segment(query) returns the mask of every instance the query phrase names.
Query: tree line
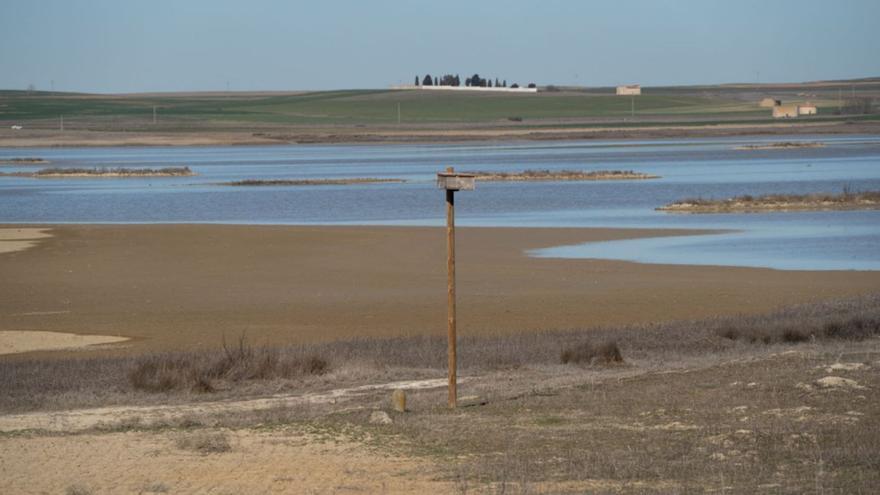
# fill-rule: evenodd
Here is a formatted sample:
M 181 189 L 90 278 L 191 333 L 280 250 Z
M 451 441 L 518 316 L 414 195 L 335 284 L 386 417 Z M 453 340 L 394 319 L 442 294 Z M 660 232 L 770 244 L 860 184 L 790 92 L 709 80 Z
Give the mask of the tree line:
M 458 87 L 462 85 L 461 80 L 459 75 L 446 74 L 441 77 L 437 76 L 432 77 L 429 73 L 422 78 L 417 75 L 415 77 L 415 86 L 447 86 Z M 508 88 L 507 80 L 500 80 L 496 77 L 494 81 L 490 78 L 484 78 L 477 74 L 472 75 L 464 80 L 464 86 L 469 87 L 498 87 Z M 519 88 L 519 84 L 513 83 L 509 88 Z M 527 88 L 536 88 L 535 83 L 530 83 Z

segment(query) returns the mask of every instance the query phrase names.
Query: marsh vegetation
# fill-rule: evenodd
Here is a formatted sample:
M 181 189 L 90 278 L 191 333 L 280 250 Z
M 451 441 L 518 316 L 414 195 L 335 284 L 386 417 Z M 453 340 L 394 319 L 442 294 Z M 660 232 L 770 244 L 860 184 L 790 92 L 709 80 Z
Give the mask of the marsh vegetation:
M 847 189 L 838 194 L 819 193 L 809 194 L 774 194 L 758 196 L 744 195 L 721 200 L 698 198 L 690 198 L 677 201 L 658 208 L 659 211 L 698 213 L 758 212 L 763 211 L 820 210 L 875 209 L 880 207 L 880 191 L 870 191 L 852 192 Z
M 733 149 L 740 150 L 772 150 L 787 149 L 810 148 L 820 148 L 825 147 L 825 144 L 820 142 L 805 142 L 787 141 L 785 142 L 781 142 L 762 144 L 758 144 L 738 146 Z
M 476 180 L 485 181 L 583 181 L 616 180 L 649 179 L 659 178 L 659 176 L 628 170 L 599 170 L 595 171 L 561 170 L 554 171 L 546 169 L 535 170 L 529 169 L 521 172 L 499 172 L 479 171 L 465 172 L 476 176 Z
M 338 185 L 370 184 L 379 183 L 401 183 L 406 182 L 402 179 L 388 178 L 352 178 L 330 179 L 325 178 L 321 179 L 248 179 L 237 181 L 218 183 L 218 185 L 235 186 L 307 186 Z
M 153 177 L 187 177 L 197 175 L 188 167 L 169 167 L 156 169 L 150 168 L 128 168 L 118 167 L 112 168 L 104 167 L 84 168 L 80 167 L 70 168 L 53 167 L 41 169 L 34 172 L 16 172 L 0 173 L 0 176 L 7 176 L 41 178 L 89 178 L 93 177 L 108 178 L 130 178 Z

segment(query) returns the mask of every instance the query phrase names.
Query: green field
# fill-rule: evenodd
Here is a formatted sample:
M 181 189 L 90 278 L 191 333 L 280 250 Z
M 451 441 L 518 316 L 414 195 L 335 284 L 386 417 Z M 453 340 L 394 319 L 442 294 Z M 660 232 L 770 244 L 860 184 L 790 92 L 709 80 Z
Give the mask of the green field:
M 455 123 L 558 119 L 608 118 L 631 116 L 633 100 L 636 116 L 703 116 L 712 114 L 746 116 L 759 116 L 765 113 L 740 101 L 689 96 L 645 95 L 634 98 L 574 93 L 504 94 L 498 95 L 386 90 L 362 91 L 353 90 L 274 95 L 235 94 L 211 96 L 194 95 L 180 96 L 113 96 L 48 93 L 0 92 L 0 121 L 11 122 L 56 119 L 63 114 L 66 119 L 89 118 L 140 118 L 151 121 L 154 105 L 162 119 L 170 118 L 192 120 L 287 124 L 388 124 L 397 122 L 397 109 L 400 104 L 402 121 L 413 123 Z

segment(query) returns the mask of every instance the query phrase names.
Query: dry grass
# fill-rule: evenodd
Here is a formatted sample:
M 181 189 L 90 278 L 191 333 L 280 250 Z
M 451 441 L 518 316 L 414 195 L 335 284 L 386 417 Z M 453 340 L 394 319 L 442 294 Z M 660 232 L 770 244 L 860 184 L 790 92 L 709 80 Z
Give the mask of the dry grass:
M 877 360 L 880 353 L 859 352 L 858 347 L 850 343 L 814 355 L 798 353 L 745 362 L 728 362 L 701 369 L 641 375 L 623 380 L 586 380 L 579 386 L 543 390 L 507 400 L 492 399 L 487 406 L 451 414 L 439 408 L 401 417 L 387 434 L 404 437 L 415 451 L 446 463 L 450 480 L 461 479 L 474 493 L 542 493 L 547 483 L 562 483 L 550 493 L 839 493 L 871 493 L 880 481 L 880 402 L 868 395 L 859 397 L 847 392 L 804 392 L 797 385 L 823 375 L 817 367 L 841 359 L 857 361 Z M 872 390 L 880 384 L 874 371 L 849 374 Z
M 150 483 L 144 486 L 141 490 L 141 492 L 146 493 L 166 493 L 170 491 L 170 488 L 166 484 L 159 482 L 154 483 Z
M 699 213 L 711 213 L 771 210 L 769 211 L 839 209 L 875 208 L 880 207 L 880 191 L 872 191 L 852 192 L 846 189 L 842 193 L 838 194 L 817 193 L 800 195 L 782 194 L 775 194 L 759 196 L 743 195 L 721 200 L 698 198 L 689 198 L 677 201 L 658 208 L 659 211 L 692 212 Z
M 0 411 L 8 412 L 127 403 L 152 403 L 154 393 L 165 393 L 165 400 L 182 401 L 228 398 L 300 390 L 327 374 L 333 379 L 355 383 L 371 380 L 435 377 L 446 368 L 446 338 L 441 336 L 353 339 L 280 348 L 253 347 L 243 340 L 216 350 L 152 354 L 136 357 L 71 358 L 65 359 L 20 359 L 0 361 Z M 493 337 L 463 337 L 459 339 L 459 371 L 464 375 L 541 366 L 558 366 L 564 351 L 613 342 L 629 363 L 644 367 L 660 367 L 689 357 L 742 355 L 757 346 L 859 340 L 876 334 L 880 316 L 880 293 L 863 297 L 787 308 L 771 314 L 580 330 L 523 333 Z
M 564 170 L 552 171 L 547 169 L 535 170 L 530 169 L 522 172 L 489 172 L 485 171 L 465 172 L 476 175 L 476 180 L 487 181 L 580 181 L 603 180 L 623 180 L 660 178 L 658 176 L 627 170 L 623 171 L 615 170 L 584 171 L 572 170 Z
M 372 408 L 387 407 L 387 389 L 314 411 L 288 407 L 256 412 L 238 411 L 220 418 L 185 419 L 178 426 L 187 428 L 176 441 L 179 448 L 206 454 L 232 450 L 226 430 L 189 429 L 194 425 L 250 426 L 297 422 L 331 440 L 343 432 L 359 432 L 356 438 L 393 455 L 417 455 L 436 460 L 447 480 L 455 481 L 461 493 L 872 493 L 880 480 L 880 404 L 874 392 L 880 385 L 876 369 L 880 363 L 880 293 L 863 297 L 787 308 L 770 314 L 576 331 L 461 339 L 462 392 L 487 398 L 484 405 L 448 411 L 443 389 L 414 391 L 408 396 L 409 413 L 394 415 L 393 425 L 370 425 L 368 417 Z M 325 379 L 336 381 L 359 366 L 388 369 L 397 380 L 428 370 L 432 377 L 442 376 L 445 363 L 445 339 L 422 337 L 333 342 L 276 350 L 280 361 L 312 355 L 333 356 L 333 371 Z M 0 375 L 13 399 L 0 398 L 7 405 L 47 383 L 54 392 L 81 397 L 109 384 L 91 385 L 83 377 L 116 373 L 116 387 L 155 398 L 154 393 L 137 390 L 124 379 L 125 371 L 145 359 L 68 360 L 46 368 L 46 362 L 0 363 Z M 219 352 L 168 355 L 170 364 L 187 355 L 219 376 L 214 382 L 235 387 L 250 383 L 278 383 L 253 377 L 275 376 L 279 365 L 264 367 L 263 350 L 249 346 L 243 339 Z M 865 389 L 829 390 L 809 385 L 829 374 L 827 367 L 834 363 L 861 363 L 838 373 L 859 383 Z M 563 366 L 558 363 L 615 363 L 625 355 L 628 366 L 592 367 Z M 63 372 L 76 376 L 66 389 L 55 383 Z M 191 393 L 185 388 L 169 390 L 162 400 Z
M 341 179 L 275 179 L 271 180 L 267 179 L 247 179 L 243 180 L 220 183 L 216 185 L 241 186 L 309 186 L 332 185 L 347 185 L 362 184 L 385 183 L 399 183 L 406 182 L 402 179 L 390 178 L 345 178 Z
M 178 354 L 159 354 L 146 356 L 137 359 L 128 375 L 129 381 L 134 389 L 150 392 L 168 392 L 174 390 L 188 389 L 197 392 L 206 393 L 215 392 L 217 381 L 226 383 L 254 380 L 289 379 L 306 375 L 323 375 L 330 369 L 326 359 L 313 355 L 301 356 L 283 352 L 277 349 L 267 348 L 255 348 L 242 336 L 235 346 L 227 346 L 224 341 L 222 352 Z
M 178 449 L 197 452 L 203 454 L 212 454 L 229 452 L 233 449 L 227 433 L 220 431 L 196 431 L 198 432 L 186 433 L 178 438 L 175 443 Z
M 797 343 L 820 339 L 827 340 L 835 339 L 859 341 L 880 335 L 880 319 L 875 316 L 856 316 L 852 317 L 830 318 L 826 321 L 815 321 L 791 323 L 786 322 L 774 325 L 738 327 L 734 325 L 718 328 L 718 335 L 731 340 L 743 340 L 752 343 L 774 344 L 779 343 Z
M 91 495 L 94 493 L 91 489 L 84 485 L 80 484 L 69 485 L 65 490 L 65 495 Z
M 606 342 L 597 346 L 587 342 L 582 343 L 575 346 L 564 349 L 561 354 L 560 359 L 562 364 L 591 364 L 589 365 L 621 363 L 624 361 L 622 354 L 616 342 Z

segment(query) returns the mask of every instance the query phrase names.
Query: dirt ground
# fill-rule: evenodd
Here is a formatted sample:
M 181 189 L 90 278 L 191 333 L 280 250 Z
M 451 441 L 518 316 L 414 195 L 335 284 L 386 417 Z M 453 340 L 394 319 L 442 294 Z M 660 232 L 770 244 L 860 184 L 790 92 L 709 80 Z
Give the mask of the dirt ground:
M 255 344 L 285 344 L 357 337 L 444 334 L 446 323 L 445 231 L 438 228 L 178 225 L 52 225 L 52 237 L 40 239 L 30 249 L 0 255 L 0 331 L 46 331 L 126 337 L 131 341 L 95 353 L 133 353 L 217 346 L 244 333 Z M 458 229 L 459 334 L 463 336 L 575 328 L 765 312 L 781 306 L 866 293 L 880 288 L 880 272 L 812 272 L 726 267 L 670 266 L 594 260 L 534 259 L 523 254 L 528 249 L 581 242 L 684 233 L 659 230 L 466 228 Z M 19 355 L 32 357 L 65 355 L 61 352 Z
M 452 483 L 432 480 L 432 467 L 424 461 L 373 452 L 359 443 L 341 436 L 327 437 L 292 427 L 256 430 L 214 431 L 211 435 L 221 435 L 230 443 L 228 452 L 199 452 L 180 447 L 181 439 L 193 434 L 182 432 L 130 432 L 68 436 L 4 438 L 0 442 L 0 487 L 7 494 L 135 494 L 158 493 L 201 494 L 255 494 L 278 493 L 319 494 L 344 493 L 453 493 Z
M 540 367 L 469 377 L 467 387 L 487 400 L 482 406 L 446 410 L 442 380 L 376 385 L 368 389 L 331 391 L 311 398 L 339 398 L 338 402 L 323 401 L 324 412 L 305 420 L 296 411 L 308 406 L 308 394 L 287 396 L 288 404 L 266 416 L 240 402 L 217 402 L 210 411 L 199 405 L 186 406 L 195 412 L 182 422 L 162 418 L 163 405 L 133 409 L 121 407 L 101 409 L 108 424 L 93 423 L 88 410 L 23 414 L 17 422 L 0 415 L 0 490 L 4 493 L 62 493 L 84 495 L 127 493 L 462 493 L 568 494 L 591 493 L 871 493 L 878 480 L 878 399 L 880 349 L 877 338 L 864 342 L 830 342 L 744 348 L 734 354 L 686 358 L 663 369 L 647 369 L 637 360 L 619 367 Z M 407 413 L 395 413 L 388 408 L 388 390 L 399 387 L 407 389 L 412 403 Z M 391 423 L 378 425 L 368 420 L 372 410 L 390 412 Z M 37 421 L 37 417 L 55 417 L 53 425 Z M 67 416 L 71 428 L 57 429 Z

